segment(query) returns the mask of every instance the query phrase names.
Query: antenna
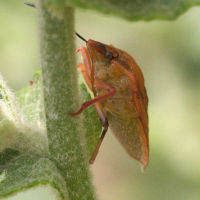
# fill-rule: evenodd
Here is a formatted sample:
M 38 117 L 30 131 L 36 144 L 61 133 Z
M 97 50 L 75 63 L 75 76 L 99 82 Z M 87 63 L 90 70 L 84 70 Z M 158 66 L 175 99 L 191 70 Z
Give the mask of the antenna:
M 87 40 L 85 39 L 80 35 L 76 32 L 76 35 L 81 39 L 87 43 Z
M 30 3 L 26 2 L 23 3 L 25 4 L 32 7 L 36 8 L 35 4 Z

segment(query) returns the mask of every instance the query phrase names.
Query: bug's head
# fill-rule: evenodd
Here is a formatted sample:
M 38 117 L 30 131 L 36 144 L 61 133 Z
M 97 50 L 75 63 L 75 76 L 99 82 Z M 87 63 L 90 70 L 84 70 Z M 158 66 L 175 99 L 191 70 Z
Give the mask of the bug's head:
M 75 34 L 82 40 L 86 42 L 87 48 L 91 57 L 91 60 L 97 60 L 103 62 L 109 62 L 111 59 L 116 58 L 120 55 L 118 54 L 117 50 L 114 47 L 106 45 L 102 43 L 89 39 L 88 41 L 82 37 L 82 36 L 77 33 Z
M 114 47 L 106 45 L 96 41 L 92 40 L 88 40 L 86 43 L 88 50 L 90 54 L 92 60 L 97 60 L 103 62 L 109 62 L 111 59 L 116 58 L 117 58 L 119 54 L 118 53 Z

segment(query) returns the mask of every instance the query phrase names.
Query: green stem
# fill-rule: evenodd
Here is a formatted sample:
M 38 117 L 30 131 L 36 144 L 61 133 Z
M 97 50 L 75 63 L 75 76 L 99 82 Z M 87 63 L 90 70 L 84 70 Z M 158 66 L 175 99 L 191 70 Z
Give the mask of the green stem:
M 81 137 L 84 133 L 83 124 L 81 117 L 72 117 L 68 114 L 77 110 L 80 105 L 79 101 L 77 75 L 75 52 L 74 10 L 72 7 L 64 5 L 55 6 L 49 3 L 48 0 L 37 0 L 36 6 L 39 28 L 40 49 L 41 57 L 41 62 L 43 85 L 44 102 L 46 115 L 46 123 L 49 142 L 49 149 L 51 157 L 65 180 L 68 190 L 70 200 L 81 200 L 85 199 L 89 200 L 95 199 L 93 188 L 90 177 L 89 167 L 84 158 L 83 146 L 82 144 Z

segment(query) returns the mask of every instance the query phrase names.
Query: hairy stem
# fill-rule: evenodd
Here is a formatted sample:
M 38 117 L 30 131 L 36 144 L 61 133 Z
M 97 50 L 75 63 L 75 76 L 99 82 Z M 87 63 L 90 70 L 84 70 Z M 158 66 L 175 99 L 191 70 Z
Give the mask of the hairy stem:
M 51 157 L 65 180 L 68 190 L 70 200 L 94 199 L 93 188 L 87 163 L 84 158 L 83 147 L 81 138 L 84 134 L 84 130 L 82 124 L 81 116 L 72 117 L 68 114 L 77 110 L 80 105 L 79 101 L 75 54 L 75 48 L 74 11 L 73 7 L 67 6 L 61 3 L 59 5 L 53 5 L 47 0 L 37 0 L 36 7 L 38 20 L 39 30 L 40 49 L 44 99 L 47 131 L 49 142 L 49 149 Z

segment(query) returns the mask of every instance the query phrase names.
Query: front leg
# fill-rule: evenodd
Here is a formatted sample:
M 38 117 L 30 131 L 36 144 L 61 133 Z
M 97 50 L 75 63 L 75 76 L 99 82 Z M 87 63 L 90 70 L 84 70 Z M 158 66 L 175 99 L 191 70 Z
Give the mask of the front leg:
M 112 96 L 116 94 L 116 88 L 107 83 L 103 83 L 95 82 L 97 87 L 100 88 L 109 90 L 109 93 L 106 94 L 102 96 L 97 97 L 91 100 L 84 102 L 79 110 L 75 113 L 70 113 L 71 116 L 75 116 L 79 114 L 85 109 L 89 106 L 95 103 L 105 99 Z
M 93 164 L 95 160 L 103 140 L 108 129 L 108 121 L 106 117 L 106 115 L 102 107 L 99 102 L 99 101 L 109 97 L 115 94 L 116 92 L 116 88 L 106 83 L 104 83 L 98 82 L 96 79 L 95 83 L 96 87 L 106 89 L 110 92 L 105 95 L 104 95 L 83 103 L 81 107 L 78 112 L 74 113 L 70 113 L 71 116 L 75 116 L 81 113 L 84 109 L 93 104 L 95 105 L 95 108 L 100 119 L 103 127 L 103 131 L 102 132 L 98 143 L 91 158 L 89 162 L 91 164 Z M 79 47 L 76 52 L 81 51 L 82 53 L 84 63 L 85 64 L 81 63 L 76 66 L 79 67 L 81 70 L 83 76 L 88 86 L 91 90 L 93 90 L 94 80 L 94 75 L 91 79 L 92 69 L 90 59 L 87 49 L 84 47 Z

